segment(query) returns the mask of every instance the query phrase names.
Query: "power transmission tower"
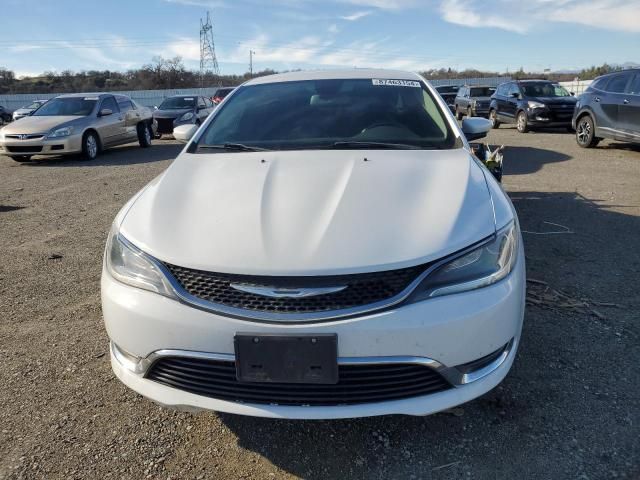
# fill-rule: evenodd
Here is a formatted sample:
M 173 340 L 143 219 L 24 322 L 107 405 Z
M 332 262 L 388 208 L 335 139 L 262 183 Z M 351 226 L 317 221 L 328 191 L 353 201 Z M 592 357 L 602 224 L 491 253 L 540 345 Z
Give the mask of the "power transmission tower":
M 217 77 L 219 77 L 220 73 L 215 51 L 215 46 L 213 38 L 213 27 L 210 18 L 209 12 L 207 12 L 206 23 L 200 18 L 200 71 L 201 87 L 203 86 L 205 74 L 211 73 Z

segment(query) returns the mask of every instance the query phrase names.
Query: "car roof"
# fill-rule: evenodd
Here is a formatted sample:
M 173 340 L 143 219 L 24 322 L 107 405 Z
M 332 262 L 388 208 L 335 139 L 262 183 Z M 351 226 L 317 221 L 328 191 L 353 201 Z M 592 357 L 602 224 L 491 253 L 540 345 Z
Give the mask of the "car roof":
M 465 87 L 470 88 L 495 88 L 494 86 L 486 85 L 465 85 Z
M 633 73 L 640 73 L 640 68 L 628 68 L 630 69 L 625 69 L 607 73 L 602 75 L 598 77 L 595 78 L 598 79 L 611 76 L 617 74 L 630 72 Z
M 94 97 L 103 98 L 109 96 L 113 96 L 113 94 L 107 93 L 101 92 L 103 93 L 79 93 L 63 94 L 56 97 L 54 98 L 69 98 L 90 97 Z
M 337 69 L 332 70 L 298 71 L 259 77 L 246 82 L 245 85 L 254 85 L 287 82 L 310 80 L 352 79 L 382 79 L 409 80 L 418 81 L 422 80 L 420 76 L 414 73 L 403 71 L 380 69 Z
M 557 83 L 557 82 L 549 80 L 541 79 L 525 79 L 523 80 L 515 80 L 515 82 L 520 83 L 538 83 L 542 82 L 551 83 Z

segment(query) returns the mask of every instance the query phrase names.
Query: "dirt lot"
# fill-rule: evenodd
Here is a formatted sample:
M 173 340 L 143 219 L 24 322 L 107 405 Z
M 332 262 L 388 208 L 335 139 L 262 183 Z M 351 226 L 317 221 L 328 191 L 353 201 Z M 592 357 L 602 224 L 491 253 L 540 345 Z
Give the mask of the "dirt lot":
M 243 478 L 574 479 L 640 478 L 640 343 L 638 282 L 640 269 L 640 149 L 604 141 L 597 150 L 580 150 L 569 133 L 518 134 L 513 128 L 504 127 L 490 134 L 490 143 L 507 145 L 505 185 L 519 211 L 531 280 L 522 344 L 514 368 L 502 385 L 482 398 L 449 412 L 419 419 L 399 416 L 342 421 L 298 422 L 246 418 L 208 413 L 195 415 L 165 411 L 122 386 L 111 373 L 99 301 L 101 259 L 106 233 L 118 209 L 135 192 L 167 166 L 181 148 L 171 141 L 159 141 L 147 151 L 130 145 L 109 152 L 90 163 L 74 160 L 52 160 L 22 165 L 0 156 L 0 432 L 0 478 L 156 478 L 160 479 Z

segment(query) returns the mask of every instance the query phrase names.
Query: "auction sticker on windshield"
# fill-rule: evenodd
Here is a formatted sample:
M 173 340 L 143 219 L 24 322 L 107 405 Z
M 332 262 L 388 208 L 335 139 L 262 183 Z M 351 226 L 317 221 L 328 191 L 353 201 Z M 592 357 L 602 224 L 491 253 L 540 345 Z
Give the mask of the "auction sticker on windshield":
M 373 85 L 380 86 L 397 86 L 408 87 L 421 88 L 420 82 L 416 81 L 403 80 L 383 79 L 372 79 Z

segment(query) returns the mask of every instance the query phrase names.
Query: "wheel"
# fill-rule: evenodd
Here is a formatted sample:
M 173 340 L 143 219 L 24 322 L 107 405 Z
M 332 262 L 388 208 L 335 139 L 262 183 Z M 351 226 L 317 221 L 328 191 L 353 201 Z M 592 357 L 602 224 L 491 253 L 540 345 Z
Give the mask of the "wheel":
M 89 132 L 84 135 L 83 139 L 82 150 L 85 159 L 90 160 L 94 160 L 97 156 L 99 152 L 99 140 L 96 133 L 92 132 Z
M 518 113 L 517 118 L 517 128 L 518 132 L 523 133 L 527 133 L 529 130 L 527 120 L 527 116 L 525 112 L 522 111 Z
M 600 139 L 595 136 L 595 131 L 594 124 L 592 119 L 589 115 L 585 115 L 578 120 L 576 127 L 576 140 L 579 146 L 583 148 L 590 148 L 595 147 L 599 143 Z
M 455 108 L 455 115 L 457 120 L 462 120 L 463 116 L 463 115 L 459 110 L 457 106 Z
M 491 109 L 489 113 L 489 119 L 493 128 L 495 129 L 499 128 L 500 124 L 500 123 L 497 118 L 497 113 L 495 109 Z
M 474 115 L 472 115 L 472 110 L 470 106 L 468 107 L 467 108 L 466 114 L 468 118 L 470 118 Z
M 12 159 L 17 162 L 22 163 L 30 161 L 31 157 L 30 155 L 21 155 L 17 156 L 11 156 Z
M 152 140 L 152 136 L 151 127 L 144 123 L 139 123 L 137 127 L 137 134 L 140 146 L 143 148 L 147 148 L 151 146 Z

